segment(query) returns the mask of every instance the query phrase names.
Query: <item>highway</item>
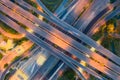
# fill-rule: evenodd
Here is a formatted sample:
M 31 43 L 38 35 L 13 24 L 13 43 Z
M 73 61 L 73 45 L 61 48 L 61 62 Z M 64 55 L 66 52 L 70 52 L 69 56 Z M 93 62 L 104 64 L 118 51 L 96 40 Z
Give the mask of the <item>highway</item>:
M 13 28 L 15 28 L 14 26 Z M 21 30 L 20 28 L 19 30 Z M 35 39 L 34 37 L 33 39 Z M 8 22 L 8 21 L 7 20 L 7 22 Z M 15 25 L 15 24 L 14 23 L 14 25 Z M 24 31 L 24 30 L 23 29 L 23 31 Z
M 75 39 L 77 38 L 77 42 L 79 40 L 80 42 L 80 40 L 92 47 L 93 47 L 98 51 L 101 53 L 103 54 L 101 55 L 104 55 L 115 62 L 115 63 L 119 64 L 119 60 L 120 58 L 119 57 L 115 55 L 111 52 L 100 45 L 98 44 L 93 40 L 81 32 L 72 27 L 71 25 L 67 24 L 63 21 L 62 21 L 58 18 L 53 15 L 44 5 L 45 4 L 42 4 L 39 0 L 38 2 L 41 6 L 46 12 L 48 15 L 49 13 L 49 17 L 50 16 L 54 19 L 54 23 L 55 23 L 60 26 L 62 26 L 59 28 L 62 28 L 63 33 L 66 32 L 70 34 L 68 35 Z
M 77 42 L 73 41 L 66 36 L 65 37 L 63 37 L 63 39 L 66 38 L 68 39 L 68 41 L 70 41 L 75 44 L 73 46 L 75 46 L 77 48 L 79 47 L 79 50 L 85 53 L 88 53 L 91 57 L 93 57 L 94 59 L 96 58 L 97 61 L 99 59 L 99 60 L 105 60 L 100 63 L 104 63 L 108 67 L 111 68 L 112 70 L 116 70 L 117 71 L 120 70 L 119 67 L 116 67 L 116 65 L 115 65 L 110 62 L 97 54 L 90 51 L 89 49 L 87 49 L 84 46 L 81 45 L 78 45 L 79 43 L 77 43 Z M 41 30 L 38 29 L 34 29 L 32 28 L 33 30 L 40 30 L 36 32 L 40 35 L 42 34 L 46 35 L 45 37 L 47 39 L 54 43 L 55 44 L 63 48 L 63 49 L 67 50 L 68 52 L 71 52 L 72 51 L 72 53 L 74 53 L 73 55 L 81 56 L 77 54 L 77 53 L 80 53 L 78 51 L 76 52 L 77 51 L 72 48 L 72 47 L 68 47 L 70 45 L 65 44 L 56 38 L 54 37 L 52 37 L 52 41 L 51 41 L 50 34 L 48 34 L 48 36 L 47 36 L 47 33 L 43 33 L 43 32 L 41 32 Z M 26 23 L 28 24 L 29 23 L 29 27 L 30 27 L 30 25 L 35 26 L 31 24 L 30 23 L 25 21 L 25 20 L 22 19 L 23 22 L 25 22 L 25 23 L 23 23 L 24 25 Z M 111 66 L 108 65 L 111 65 L 114 66 L 115 68 L 112 69 Z M 68 49 L 71 49 L 71 51 L 70 51 L 65 48 L 68 47 Z M 14 13 L 9 13 L 9 14 L 13 14 L 15 16 Z M 61 45 L 61 43 L 64 44 L 64 46 L 63 45 Z M 81 58 L 79 57 L 79 59 L 82 59 L 82 57 Z M 58 34 L 58 35 L 62 35 L 62 34 Z M 89 61 L 85 61 L 89 63 Z M 51 32 L 56 31 L 54 30 Z M 108 64 L 106 64 L 106 61 Z M 26 26 L 28 26 L 27 24 Z M 30 20 L 30 17 L 29 17 Z M 19 20 L 20 21 L 20 19 Z M 71 44 L 69 43 L 69 44 Z M 76 52 L 76 54 L 75 53 Z M 10 12 L 10 11 L 9 11 Z M 18 18 L 17 18 L 18 19 Z M 50 30 L 49 30 L 50 31 Z M 58 31 L 57 31 L 58 32 Z M 39 32 L 39 33 L 38 32 Z M 41 32 L 41 33 L 40 32 Z M 57 41 L 57 42 L 56 41 Z M 59 42 L 59 43 L 58 43 Z M 67 43 L 67 42 L 66 42 Z M 66 45 L 66 46 L 65 45 Z M 99 61 L 98 61 L 99 62 Z
M 74 26 L 81 31 L 85 31 L 84 30 L 87 26 L 94 18 L 97 14 L 99 14 L 105 7 L 106 9 L 106 7 L 109 2 L 109 0 L 102 0 L 104 1 L 98 0 L 94 0 L 90 7 L 85 11 L 87 12 L 84 12 L 80 18 L 75 22 Z
M 30 10 L 34 9 L 36 12 L 42 14 L 40 12 L 31 6 L 27 3 L 22 0 L 16 0 L 16 4 L 17 3 L 29 9 Z M 79 1 L 75 0 L 72 2 L 71 3 L 66 9 L 68 9 L 72 7 L 72 5 L 78 2 Z M 65 12 L 64 10 L 63 12 Z M 80 1 L 79 2 L 80 4 Z M 78 7 L 77 6 L 77 8 L 78 8 Z M 60 15 L 59 14 L 59 16 L 60 16 Z
M 18 31 L 18 32 L 26 34 L 26 37 L 32 40 L 32 41 L 35 41 L 35 43 L 44 48 L 46 48 L 46 44 L 43 41 L 41 42 L 41 39 L 37 38 L 37 37 L 31 34 L 32 34 L 25 31 L 24 29 L 20 28 L 20 26 L 13 22 L 13 21 L 4 16 L 4 17 L 1 15 L 0 18 L 3 22 L 5 22 L 7 25 L 11 26 L 13 28 Z M 101 77 L 95 74 L 95 72 L 93 71 L 91 72 L 91 69 L 89 70 L 89 69 L 87 69 L 87 72 L 89 72 L 90 74 L 93 74 L 95 76 L 99 78 L 102 80 Z M 60 57 L 60 56 L 56 57 L 62 59 L 63 62 L 65 62 L 69 66 L 69 63 L 68 62 L 66 62 L 66 60 L 63 60 L 63 58 Z M 52 46 L 48 46 L 47 50 L 50 50 L 50 51 L 55 49 L 51 49 L 51 48 L 54 48 Z M 61 55 L 61 52 L 58 51 L 56 51 L 57 53 L 56 55 L 60 54 L 60 55 L 63 56 Z M 77 71 L 75 70 L 76 68 L 74 68 L 70 66 L 73 70 Z M 31 36 L 34 36 L 31 38 Z M 86 67 L 83 66 L 86 69 Z M 53 54 L 54 56 L 55 54 Z M 77 73 L 79 73 L 79 71 Z M 52 55 L 52 52 L 51 52 Z M 81 67 L 82 65 L 80 66 Z M 30 35 L 32 35 L 30 36 Z M 66 58 L 66 59 L 68 59 Z M 6 22 L 7 22 L 7 23 Z M 34 37 L 34 38 L 33 37 Z M 56 50 L 56 49 L 55 50 Z M 80 65 L 80 64 L 79 65 Z M 81 77 L 81 76 L 80 77 Z

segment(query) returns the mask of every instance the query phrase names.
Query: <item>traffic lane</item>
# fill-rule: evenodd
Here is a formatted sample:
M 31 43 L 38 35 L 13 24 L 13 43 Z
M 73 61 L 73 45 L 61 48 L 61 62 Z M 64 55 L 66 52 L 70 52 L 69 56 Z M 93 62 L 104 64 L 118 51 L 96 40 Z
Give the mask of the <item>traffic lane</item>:
M 24 3 L 25 5 L 24 6 L 28 5 L 27 6 L 27 8 L 32 9 L 30 8 L 34 8 L 30 6 L 26 3 L 22 2 L 22 0 L 19 0 L 19 3 Z M 70 5 L 74 4 L 76 1 L 77 0 L 75 0 L 67 7 L 70 7 Z
M 44 44 L 40 45 L 40 43 L 43 43 L 43 42 L 40 42 L 40 40 L 39 39 L 37 39 L 37 37 L 35 37 L 34 38 L 28 35 L 30 38 L 29 39 L 33 39 L 34 42 L 36 42 L 39 45 L 42 46 L 43 48 L 47 49 L 47 50 L 52 47 L 50 45 L 49 48 L 43 47 L 45 45 L 45 43 Z M 77 69 L 75 68 L 76 67 L 69 63 L 71 63 L 63 59 L 63 58 L 60 58 L 60 56 L 58 57 L 56 56 L 57 58 L 62 59 L 62 61 L 64 61 L 64 63 L 66 63 L 69 67 L 71 67 L 72 69 L 75 70 L 75 72 L 79 73 L 78 75 L 80 74 L 79 71 L 77 71 Z M 53 54 L 52 52 L 50 53 L 55 56 L 55 54 Z M 57 52 L 56 54 L 58 54 Z M 52 49 L 49 49 L 52 50 Z M 36 41 L 35 41 L 36 40 Z M 58 51 L 57 51 L 58 52 Z M 81 76 L 80 77 L 81 77 Z

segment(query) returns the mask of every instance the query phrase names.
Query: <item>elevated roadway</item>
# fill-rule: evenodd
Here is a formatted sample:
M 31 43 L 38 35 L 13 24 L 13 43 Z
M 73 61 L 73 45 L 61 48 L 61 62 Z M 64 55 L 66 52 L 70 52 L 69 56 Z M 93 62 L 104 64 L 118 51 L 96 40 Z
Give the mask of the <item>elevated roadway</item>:
M 36 41 L 34 42 L 36 43 L 40 46 L 44 48 L 45 48 L 50 51 L 51 54 L 60 59 L 64 62 L 70 67 L 74 70 L 75 70 L 75 73 L 76 71 L 81 78 L 81 75 L 74 65 L 71 64 L 71 62 L 70 64 L 68 60 L 65 60 L 68 58 L 63 58 L 63 56 L 62 54 L 61 56 L 62 52 L 54 48 L 47 43 L 44 43 L 44 41 L 43 41 L 36 36 L 35 36 L 32 34 L 28 32 L 23 29 L 18 25 L 14 22 L 8 18 L 2 15 L 1 14 L 0 19 L 8 25 L 10 26 L 19 32 L 26 34 L 26 37 L 32 40 L 32 41 Z M 80 64 L 79 65 L 79 66 L 85 69 L 86 70 L 88 70 L 86 71 L 92 74 L 98 78 L 102 80 L 102 77 L 99 77 L 101 76 L 92 70 L 83 66 Z M 11 25 L 14 24 L 14 26 Z M 73 61 L 77 62 L 74 60 L 73 60 Z M 47 44 L 47 47 L 46 45 Z M 54 54 L 55 53 L 57 54 Z
M 48 39 L 47 36 L 46 38 Z M 8 15 L 9 15 L 9 14 L 8 13 Z M 19 15 L 19 17 L 20 17 L 20 16 Z M 19 21 L 20 21 L 20 20 L 19 19 Z M 24 24 L 25 24 L 25 23 L 24 22 Z M 32 24 L 32 26 L 33 26 L 33 25 Z M 38 33 L 38 32 L 37 31 L 37 33 Z M 40 36 L 40 33 L 39 34 Z M 36 35 L 36 34 L 35 33 L 35 35 Z

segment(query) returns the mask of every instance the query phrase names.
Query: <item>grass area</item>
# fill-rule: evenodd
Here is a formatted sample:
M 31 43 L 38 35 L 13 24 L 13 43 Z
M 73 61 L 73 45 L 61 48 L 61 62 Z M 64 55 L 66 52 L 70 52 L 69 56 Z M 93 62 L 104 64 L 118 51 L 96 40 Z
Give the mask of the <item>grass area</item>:
M 14 34 L 18 34 L 18 32 L 11 28 L 7 25 L 1 21 L 0 22 L 0 27 L 6 31 L 6 32 Z
M 13 62 L 19 59 L 20 57 L 21 59 L 21 56 L 17 56 L 13 59 L 12 63 Z
M 50 11 L 54 12 L 63 0 L 41 0 Z
M 32 6 L 36 8 L 39 6 L 34 2 L 31 0 L 22 0 L 28 3 Z
M 116 33 L 120 34 L 120 20 L 117 21 Z
M 15 70 L 11 68 L 10 67 L 9 71 L 5 76 L 4 80 L 9 80 L 10 77 L 14 74 Z
M 0 52 L 0 61 L 3 57 L 3 56 Z
M 4 66 L 4 68 L 7 68 L 8 66 L 7 62 Z
M 31 5 L 32 6 L 36 8 L 39 6 L 34 2 L 31 0 L 22 0 L 24 1 Z M 29 12 L 36 16 L 37 18 L 38 16 L 38 14 L 31 10 Z
M 119 29 L 120 29 L 119 25 L 116 26 L 116 28 L 113 24 L 113 26 L 110 24 L 112 24 L 116 23 L 117 20 L 115 18 L 110 20 L 107 22 L 107 29 L 108 27 L 107 31 L 108 35 L 106 36 L 105 37 L 104 41 L 102 43 L 103 46 L 117 55 L 120 56 L 120 52 L 119 54 L 120 50 L 120 39 L 113 37 L 115 36 L 111 36 L 108 34 L 114 33 L 118 33 L 119 35 L 120 31 Z M 113 30 L 112 28 L 112 27 L 114 26 Z
M 13 41 L 17 44 L 15 45 L 20 45 L 21 44 L 25 41 L 27 41 L 29 40 L 25 37 L 19 40 L 15 40 Z
M 96 78 L 95 77 L 91 75 L 89 80 L 96 80 Z
M 116 55 L 118 55 L 120 58 L 120 39 L 114 39 L 114 41 L 113 41 L 115 46 L 113 47 L 115 47 L 115 51 Z
M 74 0 L 68 0 L 67 4 L 64 6 L 66 7 Z
M 101 44 L 101 45 L 110 50 L 110 48 L 111 44 L 110 46 L 111 38 L 109 37 L 105 37 Z
M 102 43 L 102 47 L 103 46 L 115 54 L 120 57 L 120 39 L 119 39 L 112 37 L 108 37 L 104 38 L 104 39 Z
M 104 30 L 104 27 L 105 29 L 106 25 L 105 25 L 101 26 L 101 27 L 98 32 L 93 35 L 92 38 L 93 40 L 97 41 L 99 38 L 100 40 L 100 38 L 104 33 L 103 34 Z
M 75 76 L 76 76 L 75 72 L 71 69 L 67 69 L 63 74 L 63 75 L 58 78 L 58 80 L 75 80 Z
M 12 73 L 7 73 L 5 76 L 4 80 L 8 80 L 11 74 Z
M 110 0 L 110 3 L 113 3 L 117 0 Z

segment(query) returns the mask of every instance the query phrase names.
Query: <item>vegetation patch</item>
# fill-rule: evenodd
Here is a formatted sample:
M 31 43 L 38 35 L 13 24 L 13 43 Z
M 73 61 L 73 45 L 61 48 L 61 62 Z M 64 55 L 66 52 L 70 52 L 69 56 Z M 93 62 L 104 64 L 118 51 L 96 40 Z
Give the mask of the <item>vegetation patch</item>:
M 58 78 L 58 80 L 75 80 L 76 73 L 71 69 L 67 69 L 63 74 L 63 75 Z

